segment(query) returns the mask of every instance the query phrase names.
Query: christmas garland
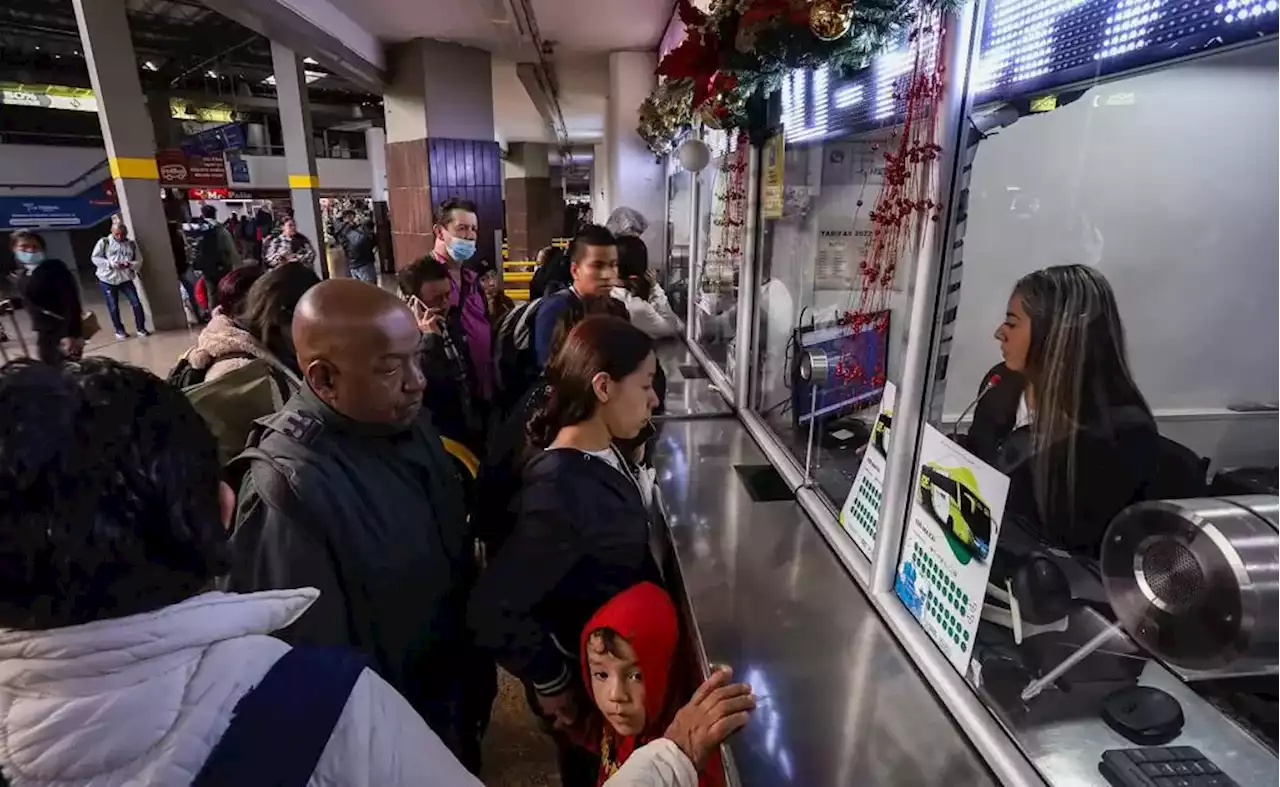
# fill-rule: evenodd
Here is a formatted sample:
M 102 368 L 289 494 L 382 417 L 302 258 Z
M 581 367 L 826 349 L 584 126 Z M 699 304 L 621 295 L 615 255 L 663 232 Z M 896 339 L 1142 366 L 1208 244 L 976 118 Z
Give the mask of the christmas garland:
M 794 69 L 826 65 L 837 72 L 866 67 L 871 57 L 896 40 L 915 19 L 920 4 L 906 0 L 714 0 L 708 14 L 695 9 L 689 0 L 678 0 L 678 13 L 687 30 L 684 41 L 662 59 L 657 70 L 661 83 L 642 105 L 638 130 L 656 156 L 665 155 L 696 119 L 715 129 L 759 131 L 766 124 L 765 98 L 780 86 L 782 78 Z M 955 0 L 935 0 L 938 5 L 954 4 Z

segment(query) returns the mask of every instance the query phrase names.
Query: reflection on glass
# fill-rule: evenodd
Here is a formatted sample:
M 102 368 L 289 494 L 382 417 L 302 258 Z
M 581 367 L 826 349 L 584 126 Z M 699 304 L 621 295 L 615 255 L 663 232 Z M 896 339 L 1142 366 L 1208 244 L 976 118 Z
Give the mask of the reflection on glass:
M 886 380 L 897 380 L 907 321 L 908 289 L 915 260 L 902 259 L 887 290 L 864 291 L 859 266 L 874 229 L 869 216 L 882 189 L 884 170 L 883 146 L 891 140 L 891 130 L 886 129 L 831 141 L 786 145 L 784 156 L 782 217 L 764 222 L 757 310 L 755 384 L 755 408 L 780 437 L 802 467 L 809 461 L 811 474 L 834 507 L 839 507 L 847 497 L 869 437 Z M 831 379 L 815 387 L 798 379 L 800 353 L 820 349 L 833 361 Z M 810 424 L 815 431 L 811 450 L 808 443 Z M 849 322 L 851 312 L 867 318 Z
M 666 258 L 658 272 L 660 285 L 664 288 L 673 311 L 682 319 L 687 319 L 689 262 L 691 249 L 693 174 L 679 166 L 671 156 L 672 170 L 668 178 L 667 231 L 668 246 Z
M 943 331 L 929 421 L 1009 478 L 1010 490 L 990 558 L 991 569 L 968 676 L 1052 785 L 1093 783 L 1102 749 L 1124 746 L 1098 715 L 1104 703 L 1140 686 L 1158 688 L 1179 708 L 1186 726 L 1171 733 L 1171 744 L 1197 747 L 1241 785 L 1275 781 L 1275 680 L 1202 678 L 1186 684 L 1160 661 L 1173 659 L 1157 639 L 1149 653 L 1113 625 L 1115 618 L 1099 564 L 1109 525 L 1129 506 L 1150 501 L 1260 492 L 1275 500 L 1278 429 L 1276 217 L 1280 211 L 1274 179 L 1280 163 L 1275 97 L 1278 84 L 1277 45 L 1274 40 L 1095 83 L 1083 90 L 1015 96 L 1018 79 L 979 71 L 977 90 L 995 89 L 1008 101 L 971 110 L 965 161 L 971 161 L 961 223 L 950 229 Z M 1240 593 L 1220 587 L 1189 551 L 1168 545 L 1145 549 L 1154 583 L 1144 578 L 1148 604 L 1209 619 L 1228 617 Z M 1107 571 L 1141 571 L 1134 556 Z M 1083 749 L 1060 751 L 1067 729 Z M 1270 752 L 1236 724 L 1270 744 Z
M 746 245 L 745 228 L 747 169 L 746 149 L 739 150 L 736 137 L 718 131 L 706 131 L 704 139 L 712 153 L 712 162 L 699 173 L 698 219 L 699 223 L 699 253 L 690 313 L 695 341 L 719 369 L 732 379 L 733 346 L 736 332 L 739 276 Z

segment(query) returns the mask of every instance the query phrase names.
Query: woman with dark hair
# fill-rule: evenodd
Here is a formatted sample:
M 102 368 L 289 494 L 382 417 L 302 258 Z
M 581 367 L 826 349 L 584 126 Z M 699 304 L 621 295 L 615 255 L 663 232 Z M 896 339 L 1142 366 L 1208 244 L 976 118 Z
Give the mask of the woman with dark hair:
M 83 309 L 75 277 L 68 265 L 61 260 L 47 258 L 45 242 L 39 234 L 29 231 L 19 231 L 12 234 L 10 241 L 11 250 L 18 265 L 16 288 L 30 317 L 32 329 L 37 335 L 37 351 L 39 359 L 47 363 L 58 363 L 67 358 L 78 359 L 83 352 Z
M 565 251 L 548 245 L 539 251 L 537 257 L 537 266 L 530 284 L 530 300 L 548 296 L 571 286 L 572 282 L 569 259 Z
M 1038 541 L 1096 558 L 1105 528 L 1119 511 L 1138 500 L 1154 475 L 1159 437 L 1151 411 L 1134 381 L 1126 357 L 1124 331 L 1112 289 L 1101 273 L 1083 264 L 1045 268 L 1025 276 L 1016 284 L 1003 322 L 995 333 L 1005 361 L 986 374 L 965 443 L 975 454 L 1011 477 L 1005 520 L 1019 523 Z
M 492 434 L 477 480 L 477 492 L 470 519 L 477 535 L 485 545 L 490 558 L 496 554 L 514 527 L 515 517 L 512 505 L 521 487 L 521 467 L 539 449 L 531 447 L 526 427 L 535 414 L 545 405 L 551 393 L 545 370 Z M 612 297 L 601 295 L 589 295 L 575 300 L 559 315 L 552 341 L 553 358 L 574 327 L 590 315 L 604 315 L 627 319 L 628 315 L 622 303 Z M 665 388 L 658 392 L 661 400 Z
M 634 235 L 622 235 L 617 238 L 619 261 L 619 285 L 612 290 L 612 295 L 626 305 L 633 324 L 655 339 L 675 335 L 677 331 L 676 317 L 668 301 L 665 291 L 657 282 L 653 272 L 649 267 L 647 246 L 642 239 Z
M 185 363 L 195 370 L 200 382 L 211 381 L 247 365 L 255 359 L 262 359 L 269 366 L 282 403 L 300 388 L 301 380 L 291 336 L 291 323 L 294 309 L 304 293 L 320 281 L 311 268 L 301 265 L 286 265 L 255 276 L 253 268 L 236 269 L 223 278 L 219 285 L 219 294 L 227 284 L 230 308 L 219 307 L 198 337 L 196 345 L 184 355 Z M 245 279 L 253 281 L 243 298 L 243 305 L 237 312 L 234 300 Z
M 215 309 L 235 319 L 243 314 L 247 305 L 248 295 L 254 283 L 267 272 L 260 264 L 250 264 L 233 270 L 224 276 L 219 282 L 215 301 L 213 305 Z
M 597 608 L 622 590 L 642 581 L 661 582 L 658 565 L 650 548 L 650 525 L 642 486 L 614 441 L 633 438 L 645 427 L 658 400 L 652 388 L 656 362 L 651 339 L 622 319 L 593 315 L 574 327 L 546 370 L 550 394 L 528 423 L 528 440 L 537 453 L 525 464 L 514 531 L 481 577 L 473 594 L 468 617 L 480 646 L 491 651 L 501 665 L 525 683 L 536 710 L 559 730 L 573 726 L 587 703 L 575 651 L 581 629 Z M 567 786 L 594 785 L 599 759 L 559 739 L 562 782 Z

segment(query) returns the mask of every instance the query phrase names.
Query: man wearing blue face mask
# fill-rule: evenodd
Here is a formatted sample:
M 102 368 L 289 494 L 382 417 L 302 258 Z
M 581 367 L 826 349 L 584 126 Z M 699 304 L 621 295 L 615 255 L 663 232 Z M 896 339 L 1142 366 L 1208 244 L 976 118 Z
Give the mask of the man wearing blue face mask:
M 475 370 L 478 390 L 472 392 L 475 399 L 486 403 L 492 401 L 495 377 L 492 344 L 492 329 L 483 288 L 475 271 L 463 265 L 475 255 L 478 224 L 475 203 L 457 198 L 451 198 L 439 204 L 434 223 L 435 244 L 432 256 L 449 270 L 451 286 L 450 301 L 452 306 L 450 317 L 465 335 Z

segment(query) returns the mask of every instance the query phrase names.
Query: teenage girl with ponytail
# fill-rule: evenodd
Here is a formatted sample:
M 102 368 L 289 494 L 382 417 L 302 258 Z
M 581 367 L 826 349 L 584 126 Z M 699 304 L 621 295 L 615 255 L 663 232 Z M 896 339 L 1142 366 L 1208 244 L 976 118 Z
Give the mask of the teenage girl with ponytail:
M 483 574 L 472 596 L 468 618 L 480 646 L 492 652 L 500 664 L 525 683 L 536 711 L 561 732 L 572 730 L 591 704 L 584 691 L 576 650 L 582 628 L 600 606 L 623 590 L 643 581 L 662 583 L 650 546 L 649 521 L 640 483 L 614 441 L 632 439 L 646 426 L 657 401 L 652 385 L 657 363 L 649 336 L 617 317 L 593 316 L 576 325 L 546 370 L 550 395 L 528 422 L 528 441 L 538 453 L 526 464 L 514 531 Z M 563 735 L 557 737 L 563 785 L 595 785 L 599 758 L 570 744 Z

